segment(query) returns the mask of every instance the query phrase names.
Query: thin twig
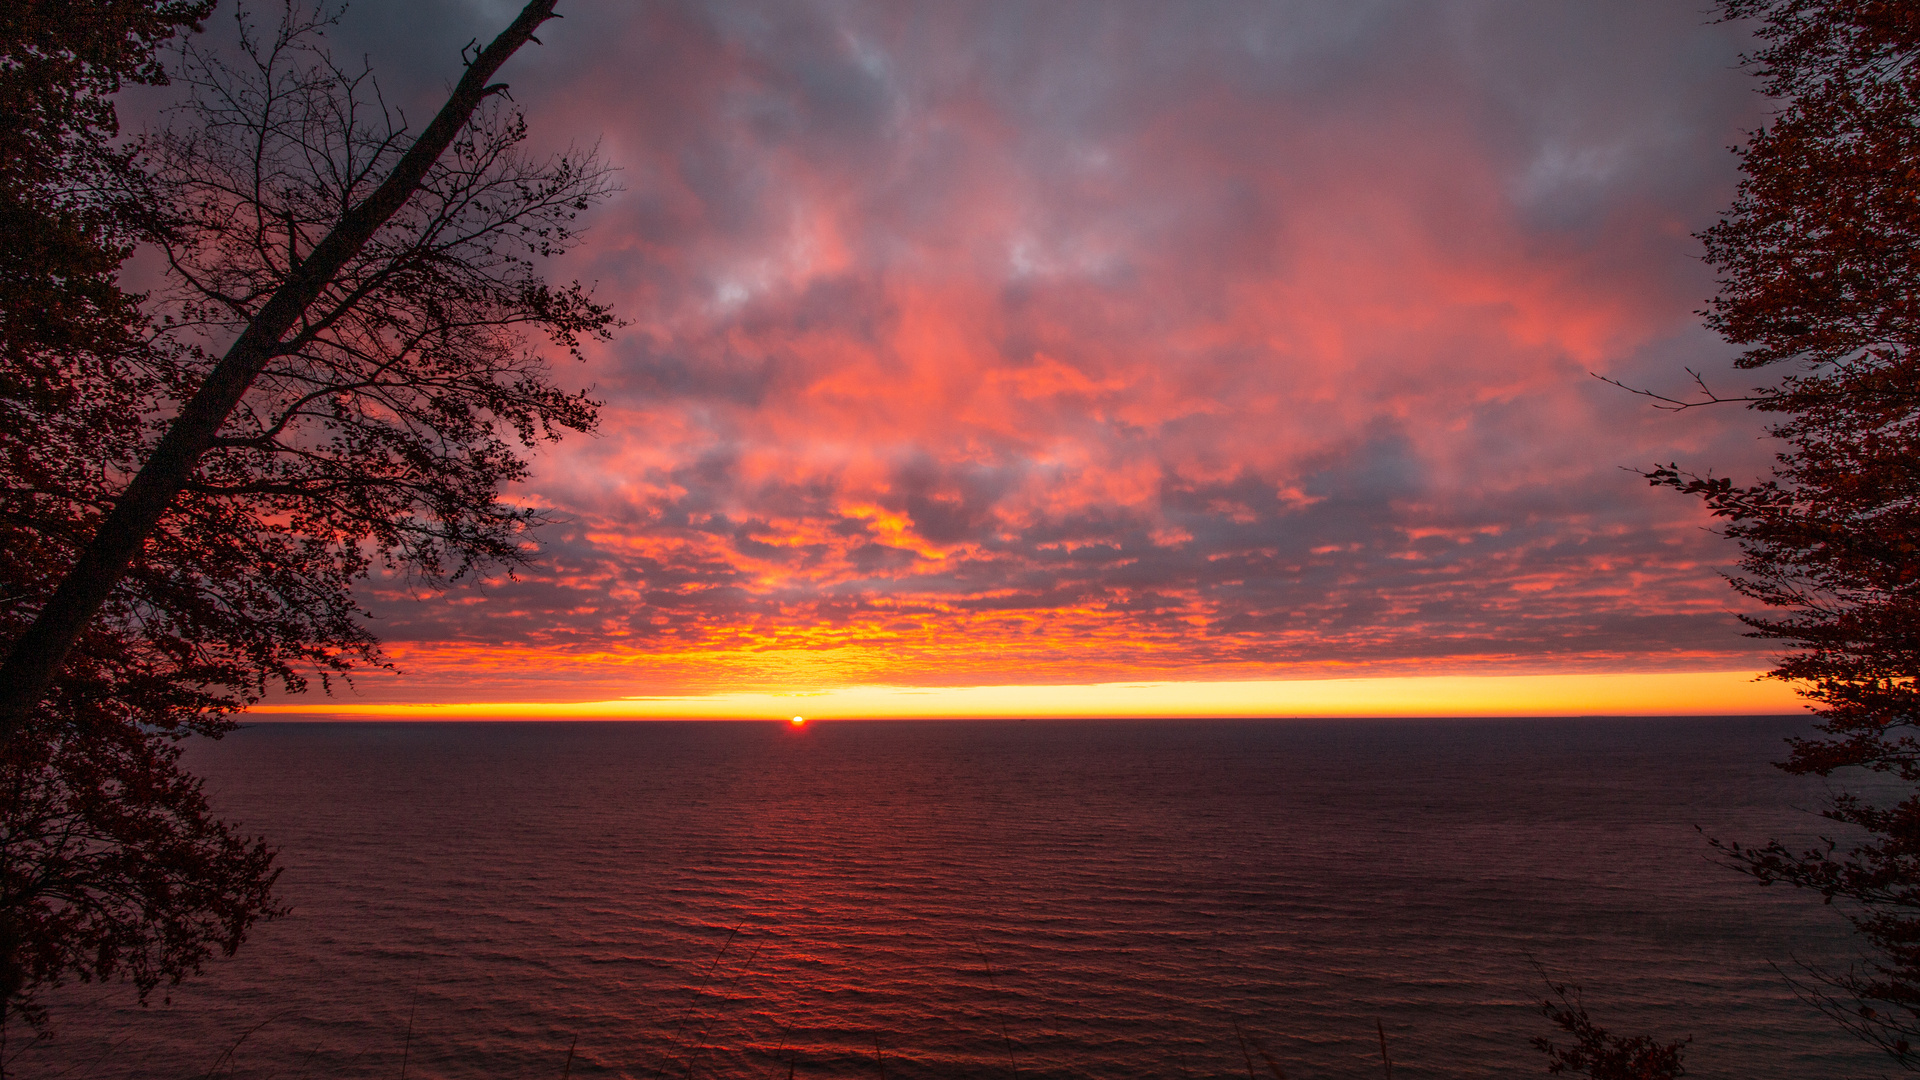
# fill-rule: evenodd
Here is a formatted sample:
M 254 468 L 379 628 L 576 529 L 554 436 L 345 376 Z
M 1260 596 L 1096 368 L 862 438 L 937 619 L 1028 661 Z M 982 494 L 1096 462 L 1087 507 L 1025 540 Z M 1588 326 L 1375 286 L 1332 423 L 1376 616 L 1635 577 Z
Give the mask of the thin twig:
M 1589 373 L 1595 378 L 1633 394 L 1651 399 L 1655 402 L 1654 407 L 1666 411 L 1680 411 L 1701 406 L 1736 403 L 1752 403 L 1770 399 L 1764 396 L 1722 397 L 1708 387 L 1700 373 L 1691 368 L 1684 368 L 1704 395 L 1701 400 L 1686 401 L 1670 397 L 1648 390 L 1630 386 L 1616 379 L 1593 372 Z
M 704 1051 L 707 1035 L 711 1028 L 710 1024 L 703 1027 L 695 1037 L 694 1046 L 689 1052 L 687 1071 L 688 1080 L 692 1080 L 694 1065 L 700 1053 Z M 752 965 L 766 942 L 764 936 L 756 945 L 748 960 L 727 984 L 723 993 L 729 995 L 742 977 L 751 970 Z
M 410 1008 L 409 1019 L 403 1046 L 403 1055 L 402 1068 L 400 1074 L 400 1080 L 406 1080 L 407 1071 L 410 1058 L 410 1045 L 413 1032 L 415 1016 L 417 1012 L 417 992 Z
M 233 1074 L 232 1059 L 239 1048 L 252 1034 L 285 1015 L 287 1011 L 284 1010 L 269 1017 L 243 1032 L 223 1053 L 210 1068 L 207 1074 L 207 1080 L 213 1080 L 221 1064 L 229 1064 L 229 1075 Z
M 1018 1077 L 1018 1070 L 1007 1024 L 1005 1010 L 1003 1008 L 998 1010 L 1004 1045 L 1008 1055 L 1010 1068 L 1013 1076 Z M 999 999 L 997 986 L 990 962 L 984 950 L 979 934 L 976 930 L 973 935 L 977 952 L 982 960 L 994 998 Z
M 781 1053 L 786 1051 L 795 1023 L 790 1021 L 782 1032 L 782 1039 L 772 1056 L 777 1060 Z M 789 1069 L 789 1080 L 792 1080 L 794 1069 L 794 1057 L 798 1056 L 796 1047 L 794 1055 L 790 1056 Z
M 1247 1036 L 1273 1074 L 1276 1080 L 1287 1080 L 1284 1071 L 1277 1061 L 1257 1037 Z
M 744 925 L 744 922 L 732 928 L 701 980 L 694 988 L 694 997 L 696 1001 L 712 976 L 719 963 Z M 655 1078 L 664 1075 L 665 1065 L 671 1060 L 673 1049 L 681 1044 L 683 1035 L 692 1011 L 692 1004 L 676 1026 L 669 1052 L 662 1057 L 661 1061 L 655 1072 Z

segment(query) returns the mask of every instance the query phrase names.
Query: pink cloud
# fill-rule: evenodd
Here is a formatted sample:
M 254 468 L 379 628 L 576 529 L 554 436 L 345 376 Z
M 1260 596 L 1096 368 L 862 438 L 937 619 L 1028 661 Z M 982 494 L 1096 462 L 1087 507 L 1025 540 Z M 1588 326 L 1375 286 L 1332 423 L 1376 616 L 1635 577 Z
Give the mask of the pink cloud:
M 1621 5 L 1600 33 L 1588 13 L 1486 4 L 1449 15 L 1422 5 L 1221 6 L 1200 20 L 1165 5 L 665 6 L 580 13 L 550 43 L 523 99 L 537 125 L 602 135 L 628 186 L 565 271 L 594 279 L 632 325 L 587 373 L 608 402 L 603 433 L 545 456 L 528 497 L 559 512 L 542 565 L 471 604 L 370 591 L 388 637 L 428 680 L 464 678 L 476 646 L 520 645 L 526 682 L 621 689 L 861 680 L 942 683 L 1352 670 L 1583 669 L 1753 660 L 1716 569 L 1732 560 L 1690 507 L 1618 469 L 1687 454 L 1763 467 L 1750 418 L 1661 415 L 1587 377 L 1595 369 L 1669 386 L 1680 366 L 1723 360 L 1690 313 L 1713 288 L 1687 233 L 1709 223 L 1732 183 L 1724 147 L 1752 116 L 1730 34 L 1666 4 Z

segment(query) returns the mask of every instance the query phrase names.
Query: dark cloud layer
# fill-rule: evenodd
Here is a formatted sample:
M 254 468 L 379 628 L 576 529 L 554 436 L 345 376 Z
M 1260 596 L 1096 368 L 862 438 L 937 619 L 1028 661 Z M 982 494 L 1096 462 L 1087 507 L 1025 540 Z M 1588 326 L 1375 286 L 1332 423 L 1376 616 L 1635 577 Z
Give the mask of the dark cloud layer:
M 1692 315 L 1714 287 L 1692 239 L 1732 194 L 1731 146 L 1764 117 L 1737 62 L 1741 32 L 1670 3 L 942 3 L 579 3 L 508 75 L 544 144 L 599 142 L 626 185 L 555 275 L 592 280 L 632 324 L 576 376 L 609 401 L 604 433 L 546 454 L 525 497 L 562 517 L 531 574 L 423 601 L 378 584 L 368 594 L 420 694 L 491 679 L 635 693 L 691 686 L 891 682 L 948 684 L 1313 673 L 1711 668 L 1754 664 L 1718 568 L 1732 560 L 1693 508 L 1620 468 L 1678 458 L 1754 473 L 1766 464 L 1752 417 L 1658 414 L 1588 372 L 1675 389 L 1683 365 L 1723 372 L 1728 353 Z M 370 56 L 399 95 L 430 104 L 462 42 L 506 21 L 500 4 L 440 2 L 355 8 L 336 37 Z M 499 670 L 502 643 L 525 670 Z

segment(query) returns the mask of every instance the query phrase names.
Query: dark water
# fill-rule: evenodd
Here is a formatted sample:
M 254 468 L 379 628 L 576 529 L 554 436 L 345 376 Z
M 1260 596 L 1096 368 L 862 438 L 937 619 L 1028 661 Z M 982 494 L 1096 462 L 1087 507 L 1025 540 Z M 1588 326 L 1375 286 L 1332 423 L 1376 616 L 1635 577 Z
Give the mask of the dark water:
M 1694 1074 L 1730 1077 L 1880 1076 L 1880 1061 L 1796 1000 L 1770 964 L 1847 961 L 1848 939 L 1833 911 L 1710 864 L 1700 832 L 1745 840 L 1812 836 L 1823 787 L 1767 767 L 1804 719 L 1445 721 L 815 723 L 800 731 L 772 724 L 261 725 L 191 754 L 221 810 L 279 845 L 292 916 L 258 931 L 238 958 L 143 1011 L 121 992 L 77 987 L 57 1040 L 7 1049 L 17 1076 L 447 1077 L 1003 1077 L 1246 1076 L 1238 1029 L 1267 1047 L 1292 1077 L 1380 1076 L 1380 1020 L 1399 1078 L 1542 1075 L 1539 964 L 1578 985 L 1597 1021 L 1629 1032 L 1686 1037 Z

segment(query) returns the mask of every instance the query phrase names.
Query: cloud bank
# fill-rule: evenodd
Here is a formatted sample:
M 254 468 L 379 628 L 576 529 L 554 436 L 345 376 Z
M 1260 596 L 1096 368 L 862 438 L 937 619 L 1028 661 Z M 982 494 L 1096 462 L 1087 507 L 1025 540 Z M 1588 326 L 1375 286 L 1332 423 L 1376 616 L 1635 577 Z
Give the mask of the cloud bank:
M 1662 414 L 1588 373 L 1677 390 L 1688 366 L 1723 373 L 1729 350 L 1696 326 L 1713 281 L 1692 238 L 1732 195 L 1732 146 L 1764 115 L 1736 61 L 1743 37 L 1672 3 L 942 3 L 772 2 L 577 5 L 510 77 L 541 139 L 599 141 L 626 186 L 553 276 L 593 281 L 630 324 L 575 377 L 607 402 L 602 434 L 545 451 L 524 498 L 556 513 L 539 564 L 519 578 L 423 597 L 374 581 L 366 596 L 409 679 L 377 693 L 559 696 L 864 683 L 949 685 L 1322 675 L 1693 669 L 1766 666 L 1732 616 L 1741 605 L 1718 575 L 1734 557 L 1693 506 L 1622 469 L 1676 459 L 1756 474 L 1769 452 L 1749 415 Z M 368 14 L 340 32 L 384 70 L 439 72 L 465 39 L 507 18 L 492 5 L 450 3 Z

